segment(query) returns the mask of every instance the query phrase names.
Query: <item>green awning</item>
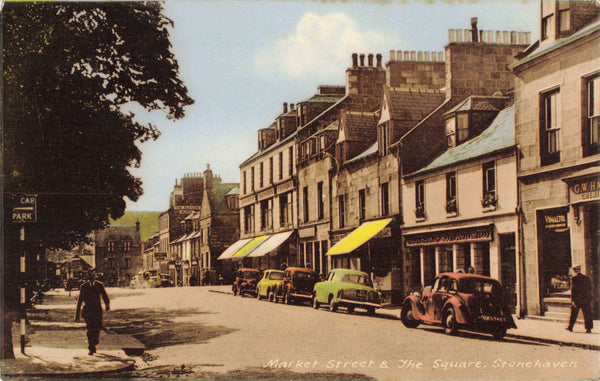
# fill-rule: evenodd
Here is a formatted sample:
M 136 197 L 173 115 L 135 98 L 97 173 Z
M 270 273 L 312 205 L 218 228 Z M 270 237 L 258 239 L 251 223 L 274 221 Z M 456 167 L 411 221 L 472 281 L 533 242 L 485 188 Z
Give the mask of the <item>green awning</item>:
M 337 255 L 350 253 L 365 243 L 373 237 L 389 224 L 392 220 L 392 218 L 384 219 L 366 222 L 362 224 L 345 237 L 340 241 L 330 248 L 326 255 Z

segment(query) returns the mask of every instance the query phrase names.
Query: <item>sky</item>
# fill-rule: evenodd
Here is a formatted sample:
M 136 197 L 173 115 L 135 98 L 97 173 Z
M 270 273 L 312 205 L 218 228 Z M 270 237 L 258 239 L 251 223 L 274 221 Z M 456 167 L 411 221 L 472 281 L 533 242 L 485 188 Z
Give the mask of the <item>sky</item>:
M 173 50 L 180 67 L 180 75 L 195 103 L 186 109 L 186 117 L 177 121 L 167 120 L 163 111 L 150 113 L 133 108 L 139 121 L 154 123 L 162 133 L 158 140 L 141 144 L 142 160 L 140 167 L 131 169 L 132 174 L 142 179 L 144 193 L 136 203 L 127 200 L 127 211 L 165 211 L 168 207 L 169 195 L 177 179 L 188 173 L 202 173 L 209 164 L 213 174 L 220 175 L 224 182 L 239 182 L 239 165 L 257 151 L 257 131 L 270 125 L 283 110 L 282 103 L 297 103 L 311 97 L 320 85 L 345 85 L 345 70 L 351 66 L 351 53 L 382 54 L 384 66 L 389 59 L 389 50 L 442 51 L 448 42 L 448 29 L 470 29 L 470 17 L 477 17 L 479 30 L 532 32 L 532 42 L 538 39 L 539 5 L 538 0 L 486 0 L 482 1 L 420 0 L 379 0 L 298 1 L 282 0 L 261 1 L 247 0 L 167 0 L 164 5 L 164 13 L 175 23 L 170 33 Z

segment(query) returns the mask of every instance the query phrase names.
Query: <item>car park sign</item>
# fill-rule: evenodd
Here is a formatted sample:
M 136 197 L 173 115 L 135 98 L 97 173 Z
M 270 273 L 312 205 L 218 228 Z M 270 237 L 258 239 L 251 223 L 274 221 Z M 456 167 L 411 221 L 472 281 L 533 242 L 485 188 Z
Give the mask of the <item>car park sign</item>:
M 37 218 L 36 208 L 37 204 L 37 195 L 22 194 L 20 195 L 14 195 L 13 198 L 12 219 L 13 223 L 32 223 L 36 222 Z

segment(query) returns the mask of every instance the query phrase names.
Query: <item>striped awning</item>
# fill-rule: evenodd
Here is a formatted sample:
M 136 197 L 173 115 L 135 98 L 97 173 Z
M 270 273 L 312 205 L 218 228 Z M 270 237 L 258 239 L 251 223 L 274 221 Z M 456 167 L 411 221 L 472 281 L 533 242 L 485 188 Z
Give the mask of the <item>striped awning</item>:
M 240 259 L 247 256 L 267 239 L 269 236 L 266 235 L 262 236 L 256 237 L 249 242 L 234 254 L 232 255 L 232 259 Z
M 292 235 L 293 231 L 286 232 L 275 234 L 270 236 L 254 250 L 247 257 L 260 257 L 265 255 L 276 249 L 288 239 Z
M 218 260 L 229 259 L 238 251 L 249 242 L 251 241 L 251 237 L 247 239 L 242 239 L 237 241 L 230 246 L 217 258 Z

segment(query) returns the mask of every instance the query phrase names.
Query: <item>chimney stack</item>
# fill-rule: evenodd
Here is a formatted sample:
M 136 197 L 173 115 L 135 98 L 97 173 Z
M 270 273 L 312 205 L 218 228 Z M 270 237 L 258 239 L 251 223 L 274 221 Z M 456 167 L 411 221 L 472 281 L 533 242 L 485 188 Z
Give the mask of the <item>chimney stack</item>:
M 290 103 L 290 111 L 294 111 L 295 110 L 295 106 L 294 103 Z
M 376 57 L 376 63 L 377 61 L 376 66 L 377 68 L 381 68 L 382 66 L 382 54 L 377 54 Z
M 373 58 L 374 58 L 373 54 L 369 54 L 368 57 L 368 65 L 369 67 L 373 67 Z
M 352 67 L 355 68 L 358 66 L 358 55 L 355 53 L 353 53 L 352 56 Z
M 478 21 L 477 17 L 472 17 L 471 20 L 471 38 L 472 42 L 479 42 L 479 35 L 477 27 L 477 23 Z
M 360 54 L 360 66 L 363 67 L 364 67 L 365 63 L 364 64 L 365 54 Z
M 140 221 L 138 220 L 137 219 L 135 224 L 136 228 L 136 231 L 139 231 L 140 229 Z
M 283 112 L 284 114 L 288 112 L 288 105 L 285 101 L 283 104 Z

